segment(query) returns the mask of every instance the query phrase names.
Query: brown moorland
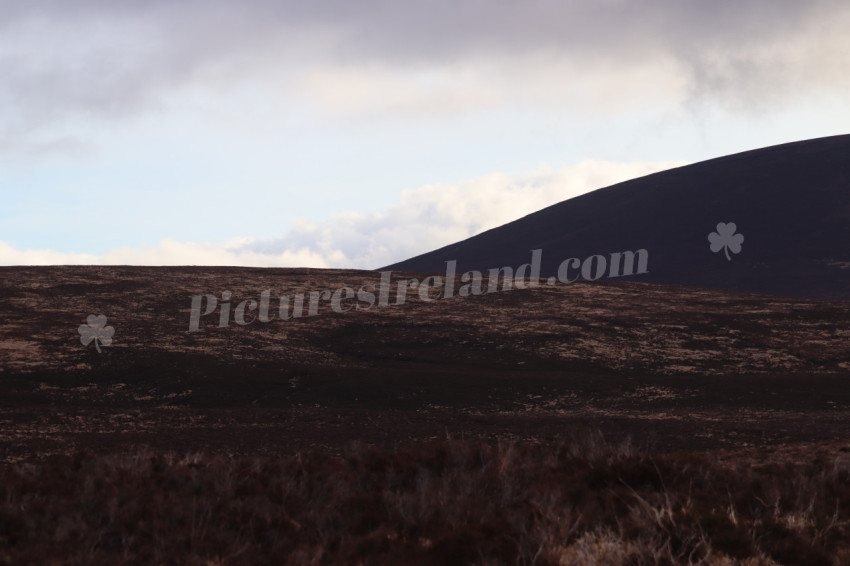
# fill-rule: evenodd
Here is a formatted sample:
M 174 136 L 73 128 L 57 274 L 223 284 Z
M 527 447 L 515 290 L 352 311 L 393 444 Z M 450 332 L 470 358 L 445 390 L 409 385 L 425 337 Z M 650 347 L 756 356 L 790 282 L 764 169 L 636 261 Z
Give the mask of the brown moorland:
M 271 290 L 273 310 L 280 295 L 377 284 L 379 275 L 366 270 L 113 267 L 0 267 L 0 456 L 4 460 L 0 509 L 0 562 L 19 563 L 282 563 L 678 564 L 846 564 L 850 494 L 850 303 L 628 282 L 575 283 L 423 302 L 412 289 L 404 304 L 335 314 L 326 303 L 314 317 L 217 327 L 218 311 L 202 318 L 198 332 L 188 332 L 191 296 L 232 291 L 232 306 Z M 77 330 L 90 314 L 104 314 L 115 332 L 111 346 L 82 345 Z

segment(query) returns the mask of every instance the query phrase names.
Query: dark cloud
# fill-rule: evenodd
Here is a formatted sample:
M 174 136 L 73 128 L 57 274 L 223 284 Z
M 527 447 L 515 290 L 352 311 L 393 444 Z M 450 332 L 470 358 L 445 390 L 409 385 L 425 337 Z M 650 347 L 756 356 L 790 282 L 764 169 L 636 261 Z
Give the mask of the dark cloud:
M 605 73 L 615 78 L 632 68 L 671 64 L 692 99 L 727 101 L 738 107 L 821 89 L 845 87 L 850 49 L 842 24 L 850 23 L 850 5 L 841 0 L 805 2 L 785 0 L 756 0 L 737 2 L 604 0 L 600 1 L 492 0 L 409 2 L 397 0 L 302 2 L 203 0 L 157 0 L 142 2 L 39 0 L 0 3 L 0 140 L 23 139 L 40 128 L 50 128 L 70 118 L 115 121 L 155 107 L 169 91 L 204 81 L 225 85 L 274 73 L 298 72 L 311 69 L 377 65 L 391 73 L 415 69 L 485 63 L 508 74 L 530 61 L 521 79 L 530 83 L 546 74 L 546 62 L 563 61 L 576 70 L 575 81 Z M 619 85 L 626 97 L 630 85 Z

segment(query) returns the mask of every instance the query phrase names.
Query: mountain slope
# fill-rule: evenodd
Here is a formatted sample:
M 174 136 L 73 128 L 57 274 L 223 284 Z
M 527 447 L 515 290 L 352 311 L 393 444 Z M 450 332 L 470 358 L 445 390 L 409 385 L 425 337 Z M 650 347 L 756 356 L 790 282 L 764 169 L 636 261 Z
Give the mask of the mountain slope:
M 850 299 L 850 134 L 780 145 L 718 158 L 624 182 L 570 199 L 463 241 L 390 265 L 383 269 L 429 272 L 444 272 L 447 260 L 457 260 L 457 272 L 521 265 L 530 261 L 532 249 L 542 249 L 542 277 L 554 276 L 563 260 L 573 257 L 583 260 L 597 253 L 608 258 L 611 252 L 646 249 L 649 255 L 648 273 L 633 276 L 639 281 L 746 290 L 797 296 Z M 740 253 L 711 252 L 708 236 L 721 223 L 733 222 L 745 239 Z

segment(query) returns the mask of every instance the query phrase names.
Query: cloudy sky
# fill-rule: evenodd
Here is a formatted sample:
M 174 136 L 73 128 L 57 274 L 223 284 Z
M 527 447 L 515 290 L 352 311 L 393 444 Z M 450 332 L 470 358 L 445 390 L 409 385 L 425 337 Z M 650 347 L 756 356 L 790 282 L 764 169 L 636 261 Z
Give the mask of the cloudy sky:
M 850 2 L 837 1 L 558 0 L 300 1 L 148 0 L 144 2 L 41 0 L 0 0 L 0 264 L 185 264 L 375 268 L 456 241 L 592 189 L 691 162 L 785 142 L 850 132 Z

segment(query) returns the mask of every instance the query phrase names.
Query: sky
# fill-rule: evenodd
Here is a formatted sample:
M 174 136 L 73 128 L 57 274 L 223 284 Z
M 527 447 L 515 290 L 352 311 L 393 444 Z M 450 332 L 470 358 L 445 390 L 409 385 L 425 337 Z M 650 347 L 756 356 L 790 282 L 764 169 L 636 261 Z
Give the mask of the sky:
M 730 0 L 604 0 L 302 1 L 148 0 L 144 2 L 41 0 L 0 2 L 0 265 L 67 264 L 218 265 L 374 269 L 458 241 L 585 192 L 661 170 L 760 147 L 850 132 L 850 3 L 844 1 Z

